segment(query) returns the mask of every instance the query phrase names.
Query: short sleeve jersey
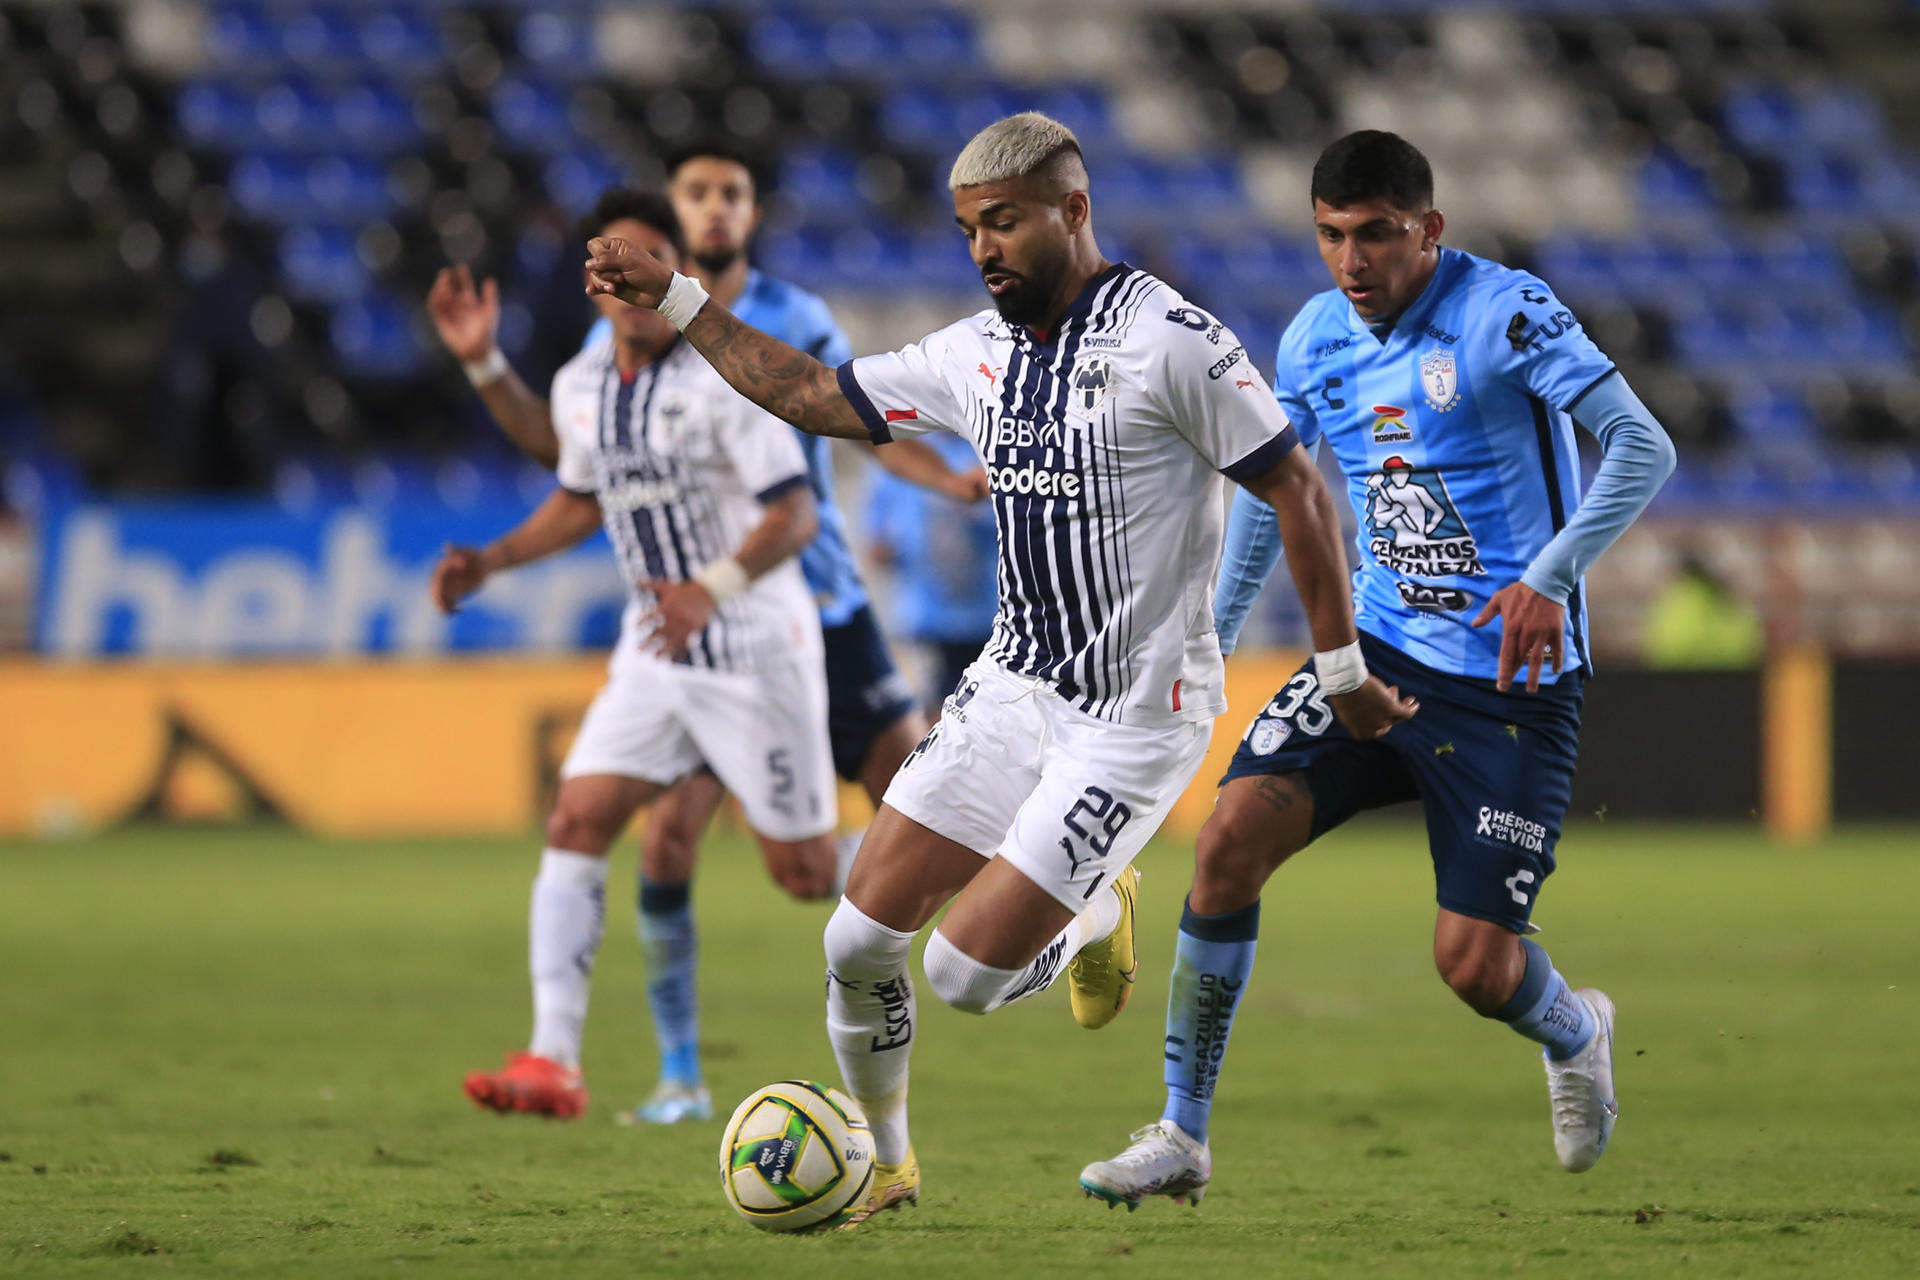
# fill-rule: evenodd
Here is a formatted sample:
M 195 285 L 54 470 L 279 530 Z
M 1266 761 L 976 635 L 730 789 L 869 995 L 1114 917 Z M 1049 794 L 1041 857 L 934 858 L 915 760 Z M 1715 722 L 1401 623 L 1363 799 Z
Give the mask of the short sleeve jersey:
M 817 509 L 819 531 L 799 555 L 801 568 L 818 604 L 823 624 L 829 627 L 843 625 L 868 602 L 843 515 L 837 504 L 830 441 L 794 430 L 795 438 L 806 458 Z M 730 308 L 740 320 L 793 346 L 831 367 L 851 359 L 852 349 L 824 301 L 808 291 L 757 270 L 750 270 L 742 293 Z M 588 346 L 611 335 L 604 319 L 589 332 Z
M 641 620 L 656 601 L 643 582 L 688 580 L 709 562 L 732 555 L 763 518 L 763 504 L 808 482 L 805 460 L 790 428 L 739 395 L 683 340 L 631 375 L 623 375 L 615 363 L 613 342 L 608 338 L 589 346 L 556 373 L 549 400 L 560 447 L 559 482 L 570 491 L 596 497 L 630 591 L 621 644 L 642 644 Z M 788 559 L 753 581 L 745 592 L 719 604 L 708 626 L 693 637 L 683 663 L 726 670 L 753 670 L 777 657 L 819 652 L 819 617 L 797 562 Z
M 1050 333 L 1036 332 L 985 310 L 898 351 L 854 360 L 840 367 L 839 384 L 879 444 L 903 434 L 947 429 L 968 439 L 988 472 L 998 540 L 998 609 L 986 655 L 1010 671 L 1049 683 L 1069 702 L 1100 719 L 1143 725 L 1209 719 L 1225 708 L 1222 665 L 1211 614 L 1211 594 L 1225 518 L 1222 474 L 1247 480 L 1275 466 L 1298 439 L 1234 334 L 1161 281 L 1122 262 L 1091 280 Z
M 1275 394 L 1306 442 L 1324 438 L 1340 464 L 1358 524 L 1360 566 L 1356 578 L 1356 620 L 1361 628 L 1436 670 L 1479 678 L 1497 675 L 1500 626 L 1471 627 L 1490 595 L 1515 582 L 1578 506 L 1582 489 L 1571 410 L 1615 368 L 1539 278 L 1460 251 L 1443 248 L 1434 276 L 1420 298 L 1384 333 L 1371 329 L 1337 289 L 1313 297 L 1283 334 L 1276 362 Z M 1587 662 L 1585 589 L 1577 585 L 1569 599 L 1564 671 Z

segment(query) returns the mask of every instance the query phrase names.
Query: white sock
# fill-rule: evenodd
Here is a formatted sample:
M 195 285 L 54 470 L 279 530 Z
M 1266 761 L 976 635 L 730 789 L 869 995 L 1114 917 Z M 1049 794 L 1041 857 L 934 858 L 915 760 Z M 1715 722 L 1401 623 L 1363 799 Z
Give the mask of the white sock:
M 1054 983 L 1083 944 L 1084 931 L 1081 917 L 1075 917 L 1029 964 L 1017 970 L 995 968 L 975 960 L 951 943 L 938 928 L 930 938 L 922 960 L 929 984 L 944 1002 L 964 1012 L 983 1014 L 1046 990 Z
M 867 830 L 863 828 L 857 831 L 837 836 L 835 849 L 836 865 L 833 893 L 837 897 L 844 894 L 851 869 Z
M 880 925 L 842 897 L 827 925 L 823 939 L 827 958 L 827 1031 L 846 1087 L 865 1110 L 874 1137 L 876 1162 L 895 1166 L 904 1161 L 910 1149 L 907 1115 L 908 1071 L 917 1010 L 907 963 L 913 935 Z
M 1122 907 L 1117 891 L 1097 894 L 1097 901 L 1082 911 L 1076 919 L 1081 929 L 1081 941 L 1074 946 L 1075 951 L 1103 942 L 1110 938 L 1120 923 Z
M 532 887 L 529 930 L 529 967 L 532 980 L 535 1017 L 530 1052 L 577 1070 L 580 1064 L 583 1032 L 588 1006 L 592 965 L 604 932 L 607 858 L 547 847 Z

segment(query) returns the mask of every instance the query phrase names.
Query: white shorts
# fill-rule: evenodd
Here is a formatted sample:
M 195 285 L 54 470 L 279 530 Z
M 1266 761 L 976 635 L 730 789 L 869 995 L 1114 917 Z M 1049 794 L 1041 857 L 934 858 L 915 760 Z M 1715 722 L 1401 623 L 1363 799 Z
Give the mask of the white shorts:
M 561 778 L 608 774 L 670 784 L 706 764 L 739 801 L 750 826 L 761 835 L 786 842 L 830 833 L 837 825 L 837 794 L 828 734 L 827 694 L 823 667 L 817 658 L 771 663 L 756 671 L 721 671 L 672 663 L 641 653 L 623 652 L 610 665 L 609 679 L 590 706 L 561 770 Z
M 959 689 L 944 702 L 941 720 L 895 775 L 884 801 L 912 820 L 987 857 L 1004 857 L 1063 905 L 1077 912 L 1136 857 L 1198 771 L 1211 736 L 1210 720 L 1146 728 L 1107 722 L 1074 708 L 1047 684 L 1012 674 L 984 657 L 971 665 Z

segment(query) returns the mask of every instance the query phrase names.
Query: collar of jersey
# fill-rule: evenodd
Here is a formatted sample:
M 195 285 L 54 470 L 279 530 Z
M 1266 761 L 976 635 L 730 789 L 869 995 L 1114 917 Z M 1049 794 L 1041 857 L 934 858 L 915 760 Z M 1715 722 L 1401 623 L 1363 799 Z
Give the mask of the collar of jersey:
M 1388 325 L 1379 330 L 1369 325 L 1348 301 L 1347 308 L 1350 326 L 1354 331 L 1374 337 L 1383 345 L 1402 332 L 1418 333 L 1447 290 L 1449 279 L 1465 256 L 1461 251 L 1443 246 L 1433 274 L 1420 296 Z
M 1043 333 L 1028 326 L 1008 326 L 1012 328 L 1023 330 L 1036 342 L 1046 343 L 1057 339 L 1068 326 L 1085 319 L 1093 304 L 1094 297 L 1105 284 L 1132 270 L 1129 264 L 1122 261 L 1113 264 L 1089 280 L 1075 297 L 1052 329 Z

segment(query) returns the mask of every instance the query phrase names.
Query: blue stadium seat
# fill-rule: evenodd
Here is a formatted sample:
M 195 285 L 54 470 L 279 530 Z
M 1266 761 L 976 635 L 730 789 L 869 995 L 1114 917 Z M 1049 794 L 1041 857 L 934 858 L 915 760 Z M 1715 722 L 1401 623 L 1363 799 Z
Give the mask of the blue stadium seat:
M 277 145 L 292 150 L 331 149 L 347 141 L 337 126 L 331 100 L 308 82 L 282 79 L 269 84 L 254 100 L 262 132 Z
M 789 80 L 803 80 L 817 77 L 826 64 L 826 29 L 824 24 L 809 15 L 798 13 L 775 13 L 760 16 L 752 20 L 747 30 L 745 44 L 748 55 L 758 67 L 774 77 Z
M 515 148 L 542 154 L 562 154 L 578 145 L 579 139 L 572 124 L 569 104 L 561 91 L 549 83 L 516 76 L 507 76 L 497 84 L 491 96 L 491 114 L 503 140 Z
M 432 73 L 447 65 L 449 54 L 442 32 L 428 15 L 414 7 L 380 8 L 363 14 L 358 19 L 357 36 L 362 56 L 388 75 L 414 76 Z
M 332 155 L 316 159 L 306 169 L 306 180 L 315 211 L 329 218 L 352 222 L 364 222 L 383 216 L 391 211 L 394 204 L 382 166 L 370 158 L 354 155 Z
M 1869 92 L 1856 85 L 1833 84 L 1824 86 L 1809 95 L 1802 108 L 1803 133 L 1807 141 L 1826 152 L 1837 154 L 1867 154 L 1884 148 L 1887 144 L 1886 133 L 1878 104 Z
M 1689 218 L 1714 212 L 1718 205 L 1702 172 L 1669 152 L 1657 151 L 1644 164 L 1639 175 L 1638 186 L 1641 204 L 1649 217 L 1660 219 Z
M 388 154 L 407 149 L 418 143 L 424 134 L 411 105 L 392 85 L 376 80 L 364 80 L 333 91 L 328 101 L 335 130 L 343 142 L 371 153 Z
M 402 378 L 419 370 L 424 356 L 413 330 L 409 307 L 390 297 L 368 297 L 344 303 L 334 308 L 329 329 L 330 346 L 341 370 L 349 376 L 379 379 Z
M 252 94 L 231 83 L 217 80 L 191 81 L 182 87 L 175 101 L 175 123 L 188 145 L 215 150 L 230 150 L 259 145 L 265 141 Z
M 304 302 L 341 303 L 362 297 L 372 286 L 371 276 L 358 254 L 354 233 L 339 227 L 300 226 L 282 233 L 279 254 L 279 275 L 288 293 Z
M 1764 155 L 1778 155 L 1797 148 L 1801 144 L 1804 128 L 1798 106 L 1789 90 L 1777 84 L 1763 83 L 1743 87 L 1728 93 L 1721 103 L 1721 123 L 1726 135 L 1742 150 Z
M 594 12 L 565 6 L 535 7 L 518 20 L 515 33 L 517 50 L 528 65 L 544 75 L 567 79 L 591 75 L 598 67 L 593 38 Z
M 1734 397 L 1729 405 L 1729 416 L 1737 436 L 1752 443 L 1810 443 L 1818 434 L 1818 423 L 1802 397 L 1788 387 L 1758 383 Z
M 289 61 L 309 72 L 330 73 L 355 69 L 363 63 L 364 56 L 355 22 L 345 10 L 329 6 L 315 6 L 296 11 L 287 17 L 281 25 L 278 39 Z
M 592 151 L 582 150 L 557 156 L 549 162 L 543 175 L 548 196 L 571 215 L 584 216 L 593 206 L 602 192 L 623 182 L 626 176 L 622 167 L 603 155 Z
M 824 231 L 812 227 L 791 227 L 768 231 L 761 236 L 758 245 L 758 255 L 762 266 L 771 273 L 806 288 L 816 290 L 833 288 L 835 281 L 835 265 L 831 240 Z
M 262 66 L 278 62 L 285 56 L 281 27 L 262 9 L 256 6 L 231 4 L 217 7 L 209 14 L 206 31 L 206 48 L 213 66 L 231 70 Z
M 843 147 L 828 145 L 817 145 L 792 148 L 783 155 L 777 186 L 782 195 L 816 211 L 824 212 L 862 203 L 863 199 L 859 186 L 860 156 Z
M 236 157 L 229 172 L 228 188 L 236 210 L 244 220 L 273 224 L 300 219 L 311 215 L 306 165 L 297 158 L 277 153 L 247 153 Z
M 967 243 L 954 227 L 929 227 L 911 235 L 908 252 L 910 260 L 909 275 L 914 285 L 932 291 L 955 293 L 970 293 L 981 288 L 980 272 L 971 259 Z
M 1789 201 L 1797 209 L 1805 213 L 1846 215 L 1864 213 L 1864 191 L 1857 168 L 1848 158 L 1798 152 L 1785 162 L 1786 188 Z

